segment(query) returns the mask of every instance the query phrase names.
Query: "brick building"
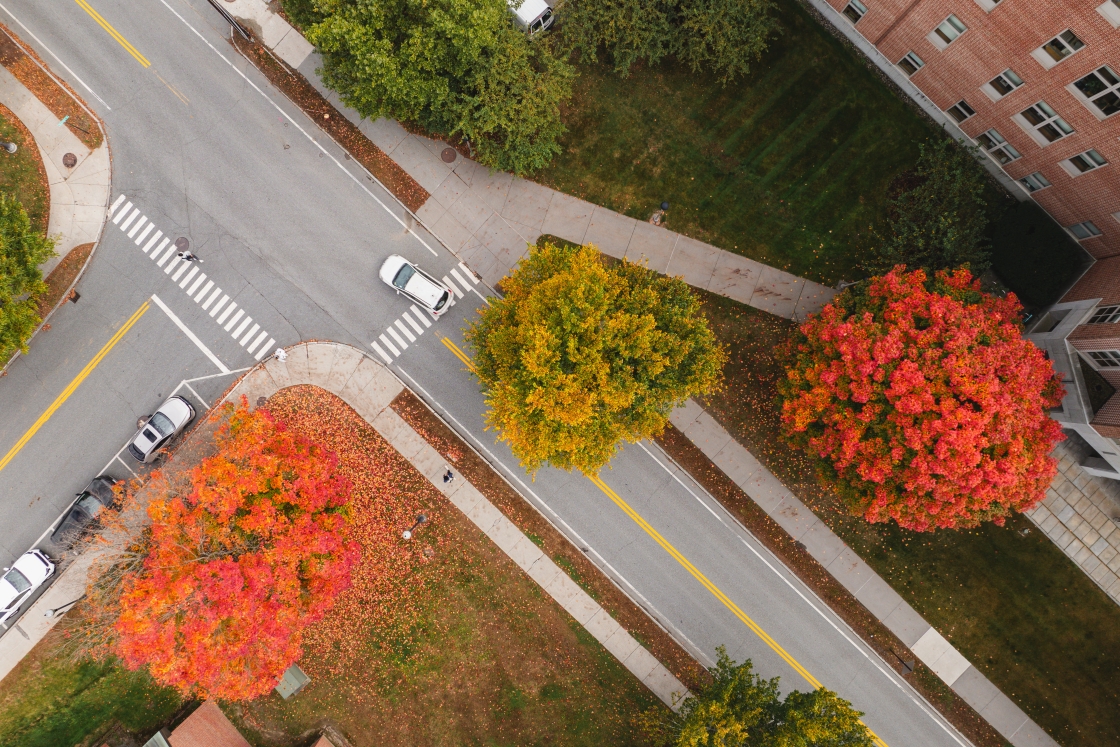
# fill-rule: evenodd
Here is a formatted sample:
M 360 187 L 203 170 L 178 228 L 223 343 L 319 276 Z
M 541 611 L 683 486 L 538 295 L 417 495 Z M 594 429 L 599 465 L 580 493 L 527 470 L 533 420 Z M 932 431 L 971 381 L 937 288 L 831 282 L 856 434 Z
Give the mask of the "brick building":
M 995 0 L 827 0 L 861 35 L 898 66 L 933 103 L 953 118 L 1036 202 L 1059 222 L 1097 259 L 1120 255 L 1120 0 Z

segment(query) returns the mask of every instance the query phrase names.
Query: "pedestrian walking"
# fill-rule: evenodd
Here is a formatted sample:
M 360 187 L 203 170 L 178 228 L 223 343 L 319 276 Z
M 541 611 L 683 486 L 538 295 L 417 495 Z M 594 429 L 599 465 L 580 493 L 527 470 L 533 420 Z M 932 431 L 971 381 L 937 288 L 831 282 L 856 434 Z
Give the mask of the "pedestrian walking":
M 274 353 L 274 357 L 281 362 L 285 362 L 288 356 L 287 352 L 282 348 L 277 348 Z
M 195 255 L 191 251 L 187 250 L 178 252 L 176 256 L 180 259 L 186 262 L 196 262 L 202 263 L 203 261 Z
M 446 485 L 451 482 L 455 479 L 454 473 L 448 468 L 443 476 L 443 481 Z

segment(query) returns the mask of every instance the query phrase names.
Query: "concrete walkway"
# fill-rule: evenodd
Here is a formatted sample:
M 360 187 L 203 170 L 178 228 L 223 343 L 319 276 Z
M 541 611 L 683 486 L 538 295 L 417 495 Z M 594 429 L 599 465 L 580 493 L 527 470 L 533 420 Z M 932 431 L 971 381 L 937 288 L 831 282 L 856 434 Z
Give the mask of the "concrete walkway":
M 50 211 L 47 235 L 56 238 L 56 256 L 40 266 L 45 277 L 70 250 L 79 245 L 98 241 L 105 221 L 111 182 L 110 156 L 107 142 L 92 152 L 67 127 L 59 126 L 58 118 L 6 69 L 0 66 L 0 102 L 12 111 L 30 131 L 39 149 L 46 170 L 50 192 Z M 70 152 L 78 160 L 73 168 L 63 166 L 63 158 Z
M 1057 747 L 1057 743 L 954 648 L 765 467 L 694 401 L 690 401 L 670 415 L 672 423 L 795 540 L 802 543 L 807 551 L 840 583 L 911 650 L 916 656 L 1015 747 Z
M 441 478 L 448 468 L 446 460 L 388 405 L 406 388 L 390 369 L 355 347 L 339 343 L 303 343 L 288 349 L 287 361 L 270 358 L 247 373 L 223 400 L 230 403 L 245 395 L 250 403 L 293 385 L 311 383 L 342 398 L 462 512 L 512 560 L 648 688 L 670 707 L 677 707 L 688 692 L 678 679 L 642 646 L 483 495 L 461 476 L 447 485 Z

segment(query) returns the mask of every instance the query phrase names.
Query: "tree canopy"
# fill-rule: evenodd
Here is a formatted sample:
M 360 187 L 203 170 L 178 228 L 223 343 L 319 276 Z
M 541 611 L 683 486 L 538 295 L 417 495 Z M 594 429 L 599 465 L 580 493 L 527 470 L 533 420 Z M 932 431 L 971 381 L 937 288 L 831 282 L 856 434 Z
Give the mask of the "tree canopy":
M 676 747 L 809 747 L 873 747 L 873 737 L 859 719 L 862 714 L 834 693 L 823 688 L 810 692 L 793 691 L 783 700 L 779 698 L 778 678 L 766 680 L 755 674 L 750 659 L 737 666 L 720 647 L 717 664 L 711 671 L 715 682 L 684 702 L 677 720 Z
M 13 195 L 0 192 L 0 363 L 18 349 L 26 353 L 28 340 L 41 321 L 37 306 L 37 298 L 47 289 L 38 266 L 54 255 L 54 242 L 33 229 L 26 211 Z
M 565 47 L 592 61 L 597 61 L 600 53 L 604 53 L 620 74 L 627 75 L 634 64 L 640 61 L 652 66 L 668 55 L 675 55 L 695 72 L 713 71 L 724 84 L 746 74 L 752 62 L 758 60 L 767 48 L 768 39 L 779 31 L 772 0 L 569 0 L 562 8 L 561 30 Z
M 1044 497 L 1057 468 L 1050 450 L 1064 436 L 1048 411 L 1060 404 L 1064 391 L 1049 359 L 1021 334 L 1019 302 L 1011 293 L 1005 299 L 983 293 L 968 270 L 940 271 L 931 279 L 921 270 L 907 272 L 900 266 L 885 275 L 849 289 L 800 327 L 800 337 L 791 348 L 787 377 L 780 385 L 783 425 L 787 438 L 816 459 L 823 481 L 837 492 L 853 513 L 873 522 L 893 521 L 910 530 L 971 527 L 988 520 L 1001 524 L 1011 511 L 1028 511 Z
M 931 274 L 939 270 L 952 270 L 966 265 L 977 276 L 990 266 L 985 232 L 988 222 L 985 199 L 986 177 L 974 153 L 949 137 L 919 144 L 920 156 L 915 170 L 904 179 L 901 191 L 891 199 L 889 206 L 889 226 L 877 247 L 865 263 L 865 268 L 873 274 L 884 274 L 899 264 Z
M 216 436 L 217 453 L 194 468 L 184 489 L 160 491 L 146 507 L 151 526 L 140 539 L 142 561 L 124 574 L 117 586 L 120 595 L 91 595 L 94 605 L 107 603 L 116 614 L 111 649 L 131 670 L 146 666 L 156 682 L 202 697 L 249 699 L 268 692 L 300 654 L 303 631 L 331 608 L 334 598 L 350 584 L 350 571 L 361 555 L 357 544 L 344 537 L 350 484 L 336 473 L 337 458 L 304 438 L 289 433 L 264 410 L 248 411 L 244 400 Z
M 530 472 L 547 463 L 562 469 L 576 468 L 592 475 L 608 462 L 620 440 L 637 441 L 661 433 L 672 409 L 694 394 L 708 393 L 718 387 L 726 355 L 709 329 L 695 296 L 681 279 L 665 277 L 627 261 L 607 267 L 594 246 L 558 246 L 547 243 L 533 250 L 502 283 L 504 297 L 492 302 L 467 332 L 478 374 L 487 394 L 487 425 L 496 430 Z
M 466 138 L 482 164 L 520 174 L 544 167 L 560 149 L 558 141 L 564 131 L 558 107 L 571 96 L 572 68 L 554 53 L 547 39 L 532 39 L 514 26 L 505 0 L 286 0 L 323 58 L 322 80 L 365 118 L 389 117 L 414 124 L 437 136 Z

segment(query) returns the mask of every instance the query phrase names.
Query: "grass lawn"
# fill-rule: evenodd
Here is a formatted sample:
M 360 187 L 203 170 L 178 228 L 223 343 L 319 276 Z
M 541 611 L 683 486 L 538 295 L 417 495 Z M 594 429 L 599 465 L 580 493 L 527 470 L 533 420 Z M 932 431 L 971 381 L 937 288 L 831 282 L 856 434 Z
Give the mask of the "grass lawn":
M 5 108 L 0 105 L 0 141 L 17 143 L 18 149 L 14 155 L 0 150 L 0 192 L 13 193 L 27 212 L 32 226 L 45 234 L 49 215 L 49 191 L 45 175 L 36 144 L 22 124 Z
M 792 0 L 778 0 L 783 31 L 747 78 L 723 88 L 709 76 L 697 75 L 672 61 L 652 69 L 636 68 L 628 79 L 618 78 L 608 67 L 580 66 L 573 100 L 563 117 L 570 131 L 563 140 L 564 151 L 536 178 L 545 184 L 639 219 L 646 219 L 665 199 L 671 203 L 666 226 L 697 239 L 826 284 L 856 277 L 861 251 L 869 245 L 868 226 L 883 217 L 887 187 L 894 177 L 916 164 L 918 142 L 936 133 L 934 125 L 915 113 Z
M 352 410 L 332 395 L 310 387 L 296 387 L 275 395 L 268 406 L 293 429 L 340 453 L 340 470 L 354 482 L 353 533 L 365 553 L 352 585 L 328 616 L 308 633 L 300 665 L 313 679 L 302 693 L 286 703 L 275 694 L 247 703 L 222 705 L 254 745 L 303 747 L 309 732 L 329 722 L 356 747 L 404 745 L 637 745 L 645 743 L 638 721 L 644 713 L 666 713 L 665 707 L 425 480 Z M 145 738 L 177 708 L 177 696 L 154 691 L 144 677 L 106 666 L 98 678 L 72 666 L 58 665 L 50 678 L 39 665 L 26 666 L 0 683 L 0 745 L 71 745 L 104 731 L 114 719 L 124 719 Z M 398 536 L 421 511 L 431 519 L 408 544 Z M 79 693 L 100 707 L 84 706 L 69 693 Z
M 807 460 L 798 451 L 784 447 L 780 441 L 776 384 L 783 372 L 774 352 L 791 335 L 792 323 L 711 294 L 703 294 L 705 308 L 718 338 L 730 347 L 726 390 L 705 402 L 709 412 L 819 515 L 822 519 L 993 682 L 1066 747 L 1101 747 L 1120 743 L 1120 609 L 1026 518 L 1019 516 L 1002 528 L 991 525 L 975 530 L 916 534 L 899 530 L 896 525 L 873 525 L 845 514 L 820 487 Z

